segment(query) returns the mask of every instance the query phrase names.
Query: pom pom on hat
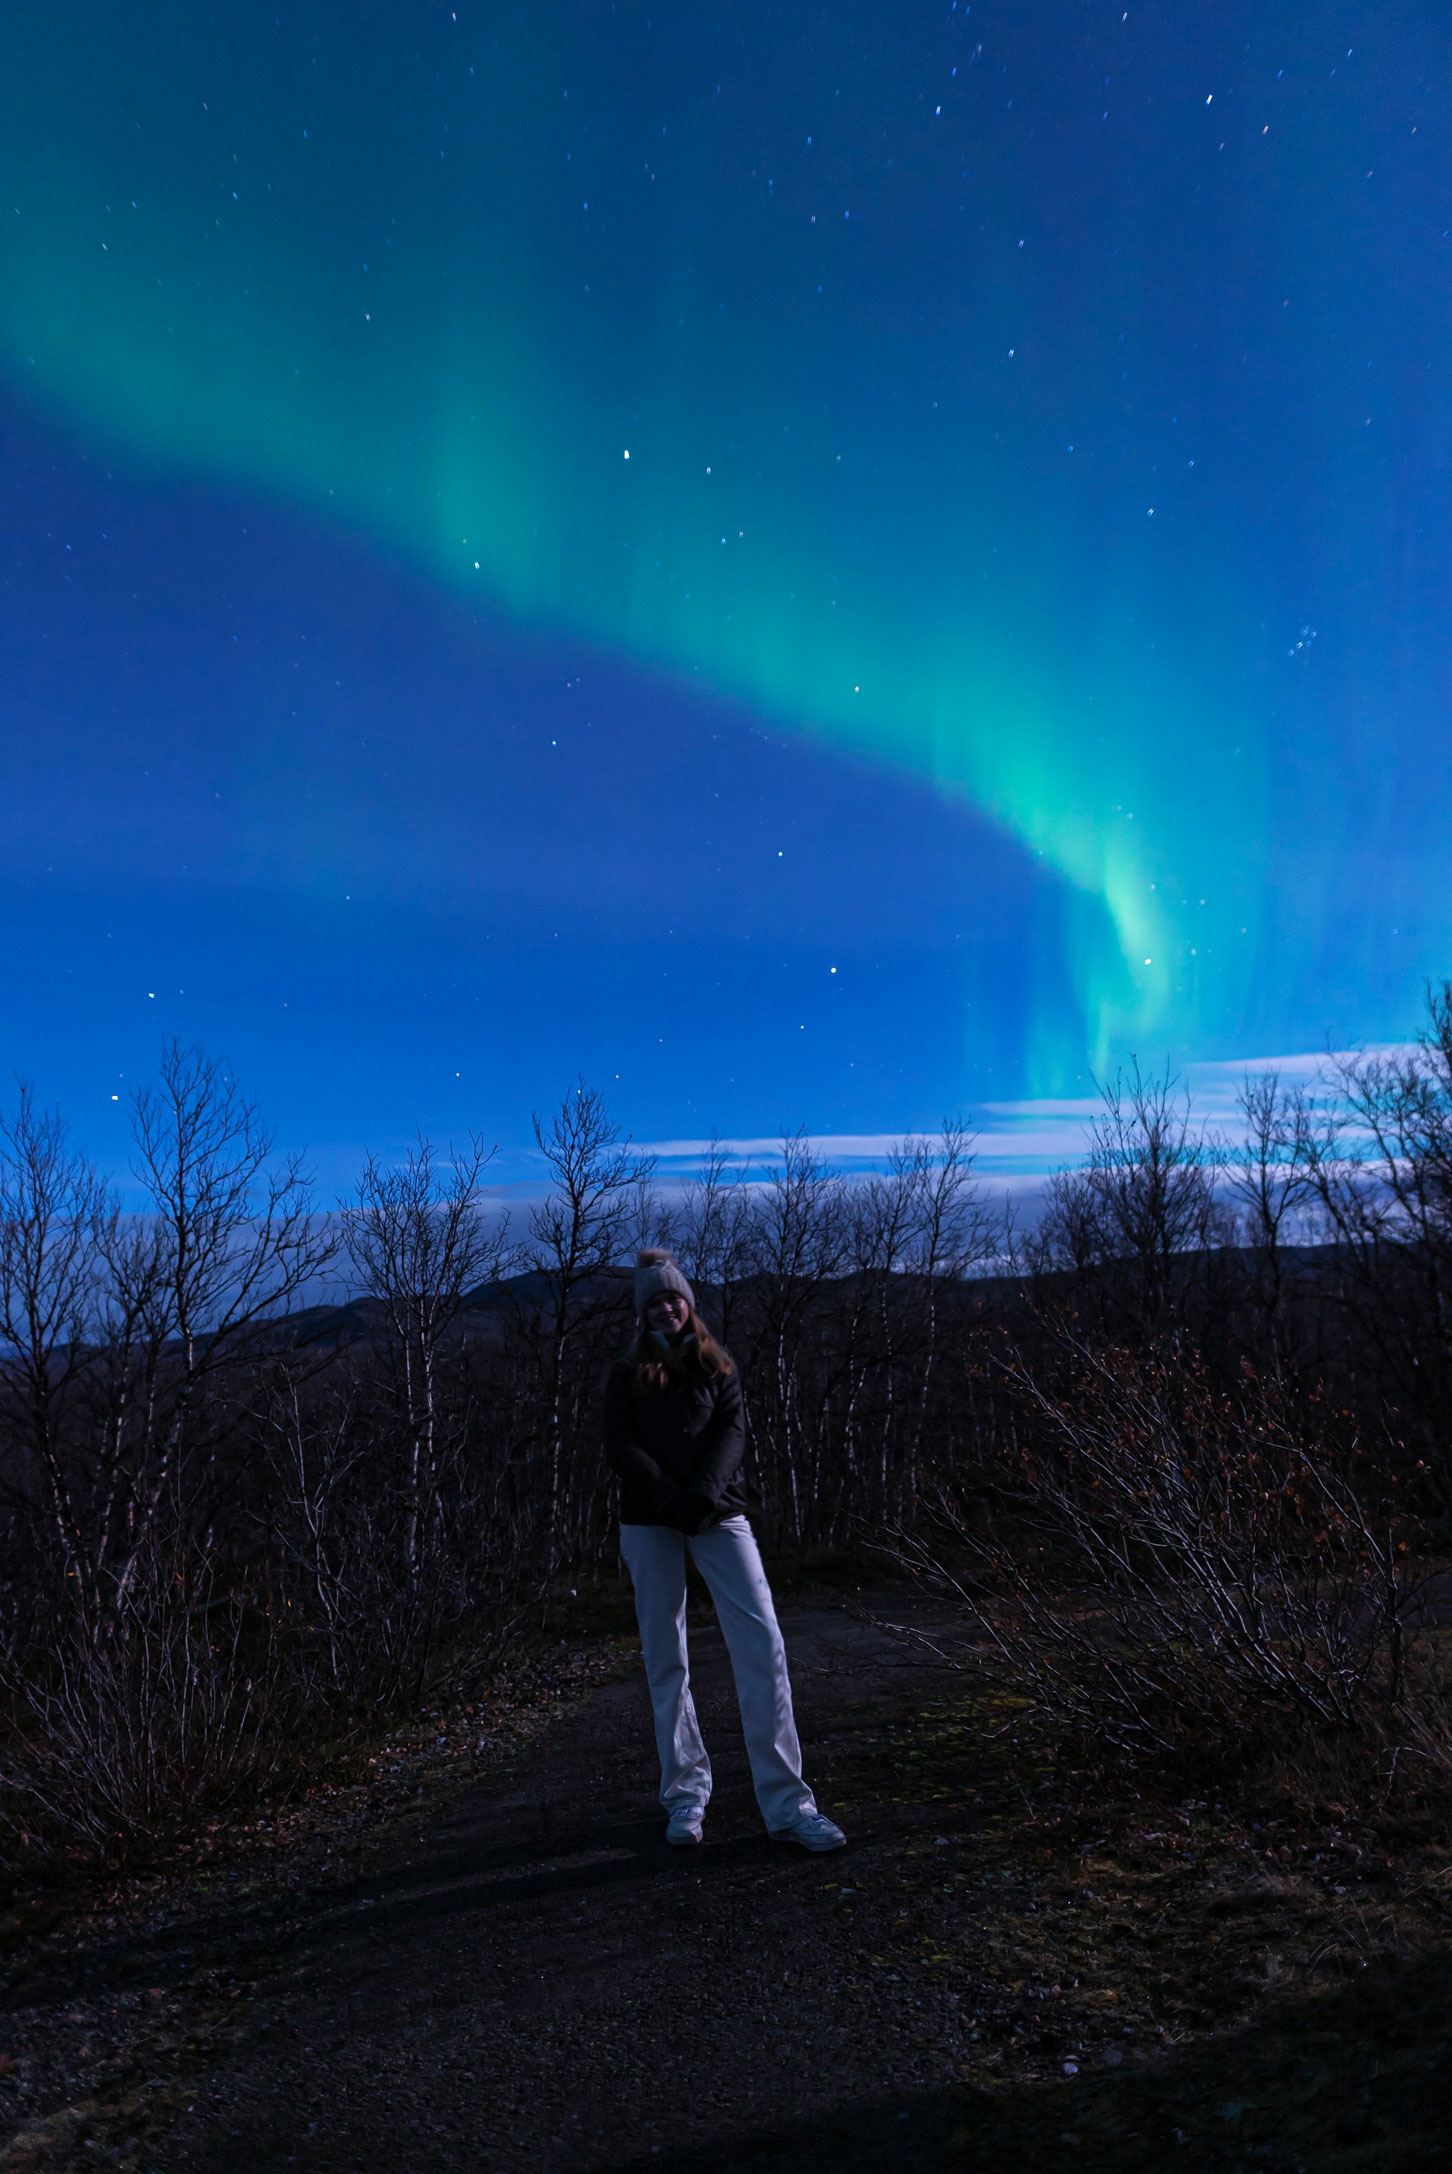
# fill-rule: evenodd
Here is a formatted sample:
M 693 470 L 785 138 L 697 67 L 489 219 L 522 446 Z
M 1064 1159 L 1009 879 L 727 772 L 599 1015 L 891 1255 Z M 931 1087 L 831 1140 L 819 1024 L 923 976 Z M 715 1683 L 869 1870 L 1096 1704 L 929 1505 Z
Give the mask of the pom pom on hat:
M 691 1287 L 669 1251 L 663 1248 L 646 1248 L 639 1251 L 634 1277 L 634 1297 L 637 1313 L 642 1314 L 651 1299 L 663 1293 L 673 1293 L 682 1297 L 694 1312 L 694 1295 Z

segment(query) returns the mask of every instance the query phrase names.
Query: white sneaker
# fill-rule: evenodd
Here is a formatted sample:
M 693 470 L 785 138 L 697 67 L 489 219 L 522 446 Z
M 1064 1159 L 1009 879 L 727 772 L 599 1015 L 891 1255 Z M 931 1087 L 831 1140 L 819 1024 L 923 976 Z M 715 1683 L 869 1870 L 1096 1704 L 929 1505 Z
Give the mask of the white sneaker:
M 682 1806 L 671 1811 L 665 1837 L 669 1844 L 683 1846 L 700 1844 L 702 1840 L 703 1816 L 701 1809 L 691 1806 Z
M 768 1831 L 773 1840 L 794 1841 L 812 1852 L 828 1852 L 844 1847 L 847 1840 L 842 1830 L 822 1814 L 815 1812 L 802 1815 L 788 1827 Z

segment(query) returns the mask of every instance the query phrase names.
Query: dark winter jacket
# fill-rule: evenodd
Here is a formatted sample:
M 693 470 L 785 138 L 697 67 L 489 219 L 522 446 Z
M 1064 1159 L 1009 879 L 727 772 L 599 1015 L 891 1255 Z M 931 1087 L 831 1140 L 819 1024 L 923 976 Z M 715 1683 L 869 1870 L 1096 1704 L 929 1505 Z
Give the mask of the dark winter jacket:
M 622 1357 L 611 1369 L 605 1392 L 604 1437 L 607 1462 L 620 1481 L 621 1523 L 677 1525 L 679 1529 L 708 1528 L 722 1518 L 745 1513 L 746 1499 L 741 1473 L 745 1442 L 743 1402 L 738 1372 L 713 1376 L 692 1359 L 660 1389 L 635 1385 L 631 1363 Z M 672 1515 L 670 1507 L 683 1497 L 698 1499 Z

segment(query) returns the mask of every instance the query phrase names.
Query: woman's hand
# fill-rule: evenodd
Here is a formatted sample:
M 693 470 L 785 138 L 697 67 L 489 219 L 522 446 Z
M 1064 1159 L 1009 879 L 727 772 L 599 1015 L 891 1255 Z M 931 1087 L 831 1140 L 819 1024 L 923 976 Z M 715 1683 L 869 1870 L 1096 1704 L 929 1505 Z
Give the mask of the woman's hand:
M 657 1521 L 688 1536 L 696 1534 L 716 1507 L 708 1496 L 692 1491 L 684 1491 L 674 1497 L 656 1512 Z

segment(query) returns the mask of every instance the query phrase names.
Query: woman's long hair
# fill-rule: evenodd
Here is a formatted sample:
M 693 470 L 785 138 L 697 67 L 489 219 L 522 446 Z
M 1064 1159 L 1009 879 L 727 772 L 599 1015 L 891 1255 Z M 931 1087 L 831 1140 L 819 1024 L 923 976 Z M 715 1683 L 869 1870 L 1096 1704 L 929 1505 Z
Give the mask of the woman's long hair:
M 733 1372 L 732 1360 L 712 1336 L 701 1318 L 692 1308 L 685 1328 L 663 1350 L 656 1336 L 642 1318 L 635 1338 L 626 1355 L 635 1387 L 656 1390 L 664 1389 L 669 1381 L 683 1379 L 693 1367 L 712 1379 L 723 1378 Z

